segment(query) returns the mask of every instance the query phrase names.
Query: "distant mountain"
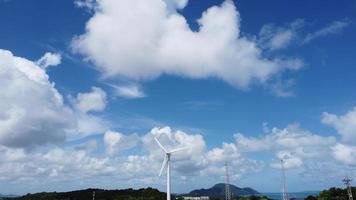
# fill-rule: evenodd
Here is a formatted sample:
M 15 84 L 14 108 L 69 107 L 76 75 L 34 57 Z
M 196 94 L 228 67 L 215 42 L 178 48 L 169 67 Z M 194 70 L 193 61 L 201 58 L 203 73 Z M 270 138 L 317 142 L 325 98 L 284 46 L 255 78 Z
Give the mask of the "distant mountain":
M 189 195 L 196 196 L 224 196 L 225 194 L 225 184 L 223 183 L 219 183 L 208 189 L 202 189 L 194 190 L 189 193 Z M 234 185 L 230 184 L 230 190 L 232 194 L 232 196 L 243 196 L 256 195 L 260 195 L 258 194 L 260 193 L 253 189 L 248 187 L 244 188 L 240 188 Z
M 4 197 L 16 197 L 16 195 L 8 195 L 0 194 L 0 199 L 2 199 Z
M 93 192 L 95 191 L 95 195 L 96 199 L 105 200 L 140 200 L 144 198 L 146 200 L 161 200 L 166 198 L 166 193 L 161 192 L 156 189 L 150 188 L 142 189 L 134 190 L 135 189 L 114 190 L 90 189 L 84 190 L 75 191 L 67 192 L 47 192 L 32 194 L 28 194 L 24 196 L 18 197 L 3 197 L 4 200 L 85 200 L 92 199 Z

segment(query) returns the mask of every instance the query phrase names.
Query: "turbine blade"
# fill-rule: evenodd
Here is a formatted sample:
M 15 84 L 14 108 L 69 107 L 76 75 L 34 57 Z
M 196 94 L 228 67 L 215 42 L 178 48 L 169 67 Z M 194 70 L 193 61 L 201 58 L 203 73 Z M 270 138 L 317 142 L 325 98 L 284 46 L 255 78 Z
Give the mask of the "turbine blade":
M 161 167 L 159 175 L 160 177 L 162 175 L 163 171 L 164 170 L 166 166 L 168 161 L 167 156 L 168 155 L 165 155 L 164 160 Z
M 166 153 L 169 153 L 167 151 L 155 136 L 154 138 L 155 140 L 162 150 Z
M 168 152 L 169 153 L 174 153 L 184 150 L 188 149 L 190 147 L 183 147 L 175 149 L 174 149 Z

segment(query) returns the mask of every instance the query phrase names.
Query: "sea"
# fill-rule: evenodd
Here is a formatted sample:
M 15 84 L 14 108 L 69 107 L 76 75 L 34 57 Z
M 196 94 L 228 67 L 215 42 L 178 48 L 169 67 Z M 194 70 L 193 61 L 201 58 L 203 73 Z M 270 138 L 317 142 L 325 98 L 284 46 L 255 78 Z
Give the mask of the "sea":
M 306 192 L 294 192 L 288 193 L 289 198 L 292 199 L 304 199 L 310 195 L 312 196 L 316 196 L 321 192 L 317 191 L 308 191 Z M 281 193 L 261 193 L 261 195 L 266 196 L 270 199 L 277 200 L 281 200 Z

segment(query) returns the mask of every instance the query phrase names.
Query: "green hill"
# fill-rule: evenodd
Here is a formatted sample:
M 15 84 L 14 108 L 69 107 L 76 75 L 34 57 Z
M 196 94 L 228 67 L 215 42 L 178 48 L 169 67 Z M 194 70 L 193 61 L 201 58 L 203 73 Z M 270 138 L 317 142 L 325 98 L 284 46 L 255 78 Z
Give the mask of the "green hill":
M 221 183 L 219 183 L 208 189 L 202 189 L 194 190 L 189 193 L 189 195 L 198 196 L 224 196 L 225 194 L 225 184 Z M 231 185 L 230 186 L 231 194 L 234 196 L 242 196 L 259 195 L 259 192 L 251 188 L 240 188 L 234 185 L 229 184 Z

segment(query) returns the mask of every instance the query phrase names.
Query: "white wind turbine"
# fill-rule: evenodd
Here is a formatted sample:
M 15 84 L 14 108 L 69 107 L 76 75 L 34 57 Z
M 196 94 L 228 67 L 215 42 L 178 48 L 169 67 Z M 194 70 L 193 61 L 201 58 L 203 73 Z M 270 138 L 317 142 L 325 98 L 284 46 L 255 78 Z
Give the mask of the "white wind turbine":
M 171 200 L 171 162 L 170 157 L 171 159 L 171 154 L 182 150 L 186 149 L 186 147 L 174 149 L 170 151 L 167 151 L 165 148 L 155 136 L 154 138 L 155 140 L 161 149 L 164 151 L 165 155 L 159 175 L 160 177 L 162 174 L 164 169 L 166 168 L 167 170 L 167 200 Z

